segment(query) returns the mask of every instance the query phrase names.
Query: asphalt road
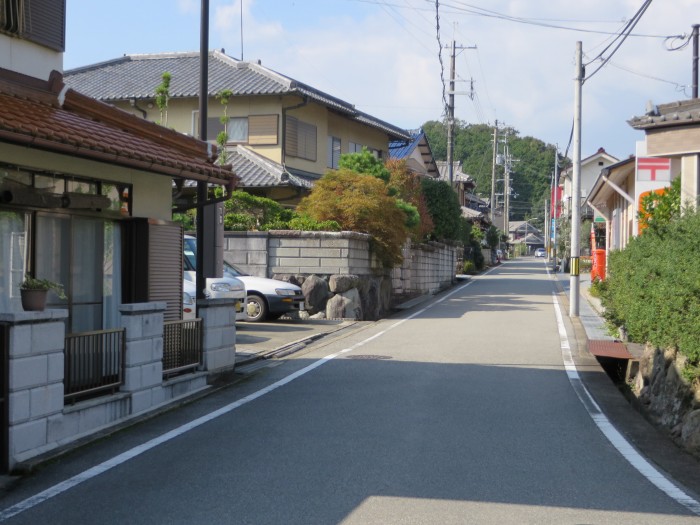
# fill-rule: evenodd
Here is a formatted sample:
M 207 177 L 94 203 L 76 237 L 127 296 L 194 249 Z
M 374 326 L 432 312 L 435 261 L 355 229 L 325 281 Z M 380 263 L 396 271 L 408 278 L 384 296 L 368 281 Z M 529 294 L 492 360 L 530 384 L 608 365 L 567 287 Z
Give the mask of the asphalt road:
M 0 521 L 8 523 L 111 523 L 384 524 L 547 523 L 673 524 L 700 523 L 692 508 L 660 490 L 625 458 L 591 417 L 591 403 L 582 403 L 564 364 L 563 349 L 577 336 L 565 317 L 558 321 L 554 285 L 540 259 L 514 260 L 412 311 L 315 344 L 259 370 L 232 387 L 127 430 L 48 465 L 0 499 Z

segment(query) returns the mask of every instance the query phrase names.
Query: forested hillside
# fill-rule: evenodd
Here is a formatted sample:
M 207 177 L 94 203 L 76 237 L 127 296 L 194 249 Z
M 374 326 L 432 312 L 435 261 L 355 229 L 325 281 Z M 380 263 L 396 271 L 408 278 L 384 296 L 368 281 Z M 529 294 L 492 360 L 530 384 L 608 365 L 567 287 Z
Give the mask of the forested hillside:
M 499 154 L 503 155 L 504 149 L 503 140 L 507 133 L 508 147 L 512 158 L 511 209 L 510 220 L 522 220 L 532 217 L 543 218 L 545 200 L 549 198 L 551 179 L 554 167 L 555 146 L 546 144 L 540 140 L 532 137 L 520 137 L 518 131 L 512 128 L 500 128 L 499 133 Z M 462 162 L 462 169 L 476 181 L 477 186 L 475 192 L 486 199 L 490 198 L 491 188 L 493 150 L 492 148 L 493 128 L 484 124 L 469 124 L 463 121 L 456 121 L 453 160 Z M 436 160 L 446 160 L 447 148 L 447 133 L 445 123 L 436 121 L 428 121 L 422 127 L 427 136 Z M 496 179 L 503 179 L 503 165 L 498 165 Z M 496 193 L 503 193 L 502 182 L 497 182 Z

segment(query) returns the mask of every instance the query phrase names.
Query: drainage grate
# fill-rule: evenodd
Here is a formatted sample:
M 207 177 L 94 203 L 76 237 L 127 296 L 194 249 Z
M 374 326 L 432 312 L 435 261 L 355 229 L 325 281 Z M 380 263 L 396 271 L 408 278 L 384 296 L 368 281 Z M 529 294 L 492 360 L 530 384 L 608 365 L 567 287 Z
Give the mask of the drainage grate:
M 389 356 L 377 355 L 349 355 L 351 356 L 346 356 L 346 359 L 369 360 L 388 360 L 393 358 Z

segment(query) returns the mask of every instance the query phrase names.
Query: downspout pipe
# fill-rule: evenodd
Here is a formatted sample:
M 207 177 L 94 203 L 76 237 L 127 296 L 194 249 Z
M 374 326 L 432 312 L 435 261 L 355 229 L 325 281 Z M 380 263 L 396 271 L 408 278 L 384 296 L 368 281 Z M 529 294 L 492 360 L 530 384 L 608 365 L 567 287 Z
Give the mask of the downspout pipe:
M 131 106 L 142 114 L 142 117 L 145 121 L 147 118 L 147 111 L 137 105 L 137 101 L 134 97 L 129 100 Z

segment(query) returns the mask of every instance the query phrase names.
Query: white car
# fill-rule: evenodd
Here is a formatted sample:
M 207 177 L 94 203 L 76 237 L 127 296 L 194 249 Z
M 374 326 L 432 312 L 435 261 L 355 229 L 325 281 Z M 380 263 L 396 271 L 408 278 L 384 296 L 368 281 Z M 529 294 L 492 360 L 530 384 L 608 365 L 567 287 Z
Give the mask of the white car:
M 547 256 L 546 255 L 546 250 L 543 248 L 537 248 L 535 251 L 534 256 L 538 258 Z
M 237 299 L 235 304 L 237 321 L 244 321 L 249 319 L 244 306 L 246 298 L 246 289 L 244 283 L 235 277 L 225 275 L 220 278 L 206 278 L 205 298 L 232 298 Z M 183 291 L 183 319 L 195 319 L 196 312 L 196 238 L 185 235 L 183 256 L 184 260 Z
M 255 322 L 274 319 L 291 312 L 304 310 L 304 296 L 300 287 L 288 282 L 262 277 L 251 276 L 224 261 L 223 277 L 216 279 L 208 279 L 205 293 L 210 293 L 207 297 L 220 297 L 219 290 L 224 290 L 228 283 L 240 283 L 245 301 L 245 306 L 241 306 L 239 313 L 237 304 L 237 320 Z M 196 238 L 186 234 L 184 238 L 185 266 L 185 279 L 191 282 L 191 288 L 194 292 L 194 287 L 196 255 Z M 186 281 L 184 290 L 186 294 L 190 287 Z M 193 295 L 190 308 L 194 309 Z
M 300 287 L 294 284 L 284 281 L 268 278 L 248 275 L 232 265 L 224 261 L 224 275 L 238 279 L 244 283 L 246 290 L 246 306 L 247 320 L 251 322 L 257 322 L 269 319 L 274 319 L 291 312 L 303 311 L 305 298 Z

